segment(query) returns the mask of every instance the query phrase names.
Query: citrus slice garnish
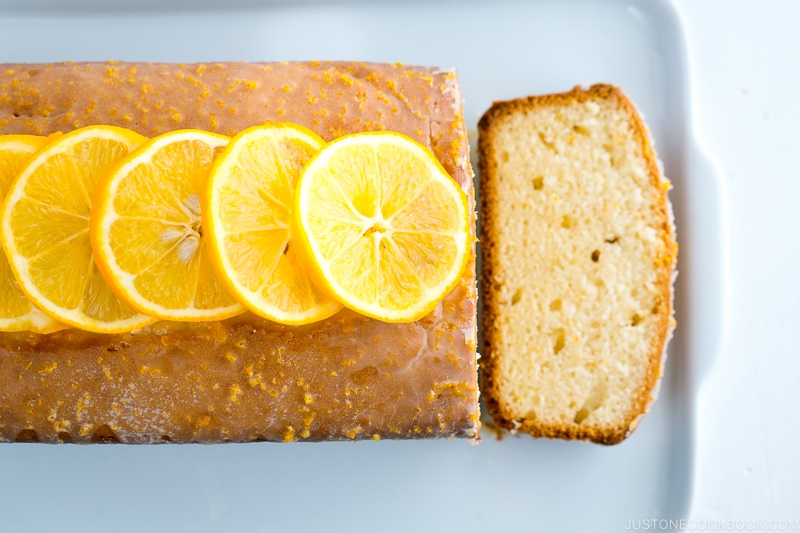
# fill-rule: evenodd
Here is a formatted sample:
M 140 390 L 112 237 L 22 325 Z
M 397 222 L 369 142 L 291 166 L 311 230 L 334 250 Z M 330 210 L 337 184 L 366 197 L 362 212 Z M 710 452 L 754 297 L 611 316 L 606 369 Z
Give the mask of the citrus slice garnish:
M 228 294 L 214 272 L 205 244 L 207 237 L 201 222 L 200 196 L 213 160 L 229 142 L 229 137 L 198 130 L 177 130 L 154 138 L 119 162 L 105 175 L 96 192 L 91 222 L 91 238 L 100 269 L 117 294 L 129 305 L 140 312 L 166 320 L 197 321 L 224 319 L 241 313 L 246 310 Z
M 67 327 L 37 308 L 20 288 L 7 259 L 5 253 L 0 253 L 0 331 L 12 332 L 29 330 L 38 333 L 50 333 Z M 11 184 L 23 166 L 30 160 L 34 153 L 49 142 L 48 137 L 29 135 L 0 135 L 0 201 L 5 197 Z
M 89 220 L 94 189 L 100 177 L 107 168 L 145 141 L 145 137 L 124 128 L 105 126 L 88 126 L 59 137 L 42 148 L 25 164 L 10 188 L 2 207 L 2 229 L 0 236 L 12 270 L 22 289 L 35 305 L 55 319 L 71 326 L 99 333 L 113 333 L 129 331 L 154 322 L 152 318 L 135 312 L 117 298 L 102 278 L 95 263 L 89 238 Z
M 304 265 L 297 257 L 296 246 L 291 231 L 291 216 L 296 182 L 305 163 L 325 144 L 324 140 L 306 128 L 289 123 L 272 123 L 247 129 L 235 136 L 212 166 L 202 200 L 203 224 L 208 234 L 209 251 L 218 275 L 229 291 L 252 312 L 270 320 L 285 324 L 302 325 L 327 318 L 342 308 L 338 302 L 328 297 L 313 285 Z
M 471 248 L 471 216 L 466 195 L 429 150 L 409 138 L 395 132 L 368 132 L 341 137 L 328 144 L 309 161 L 300 178 L 295 197 L 294 222 L 305 255 L 317 282 L 343 305 L 365 315 L 388 322 L 410 322 L 418 320 L 434 309 L 438 302 L 455 287 L 467 263 Z

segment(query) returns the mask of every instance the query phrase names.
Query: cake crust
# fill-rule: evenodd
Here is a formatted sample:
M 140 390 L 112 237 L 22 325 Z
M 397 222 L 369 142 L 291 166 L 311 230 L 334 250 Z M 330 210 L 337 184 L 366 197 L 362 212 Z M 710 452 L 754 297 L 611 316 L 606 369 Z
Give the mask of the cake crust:
M 496 425 L 514 432 L 527 433 L 535 437 L 587 440 L 606 445 L 619 443 L 633 432 L 653 401 L 663 372 L 666 346 L 675 324 L 673 317 L 672 289 L 677 253 L 671 210 L 666 194 L 666 189 L 647 128 L 633 104 L 617 86 L 598 84 L 586 89 L 577 86 L 569 92 L 497 102 L 484 114 L 479 124 L 481 239 L 481 295 L 483 304 L 481 326 L 481 389 L 488 410 Z M 639 384 L 631 408 L 616 424 L 609 426 L 574 423 L 550 423 L 512 413 L 509 407 L 508 391 L 500 387 L 498 372 L 499 361 L 505 355 L 495 347 L 501 333 L 498 323 L 505 305 L 495 287 L 496 276 L 503 267 L 500 251 L 498 214 L 504 207 L 499 200 L 498 153 L 493 138 L 508 117 L 547 107 L 565 108 L 573 104 L 599 100 L 611 101 L 620 107 L 629 119 L 633 136 L 643 155 L 651 187 L 649 193 L 655 206 L 655 226 L 659 227 L 663 256 L 656 274 L 656 283 L 660 297 L 657 311 L 658 325 L 646 348 L 648 364 L 643 378 Z
M 225 321 L 192 324 L 161 322 L 130 334 L 101 335 L 70 329 L 50 334 L 0 333 L 0 441 L 160 443 L 383 439 L 445 437 L 477 437 L 479 422 L 476 351 L 476 295 L 474 251 L 459 285 L 426 317 L 412 324 L 387 324 L 345 310 L 319 323 L 298 327 L 275 324 L 248 313 Z M 458 81 L 454 73 L 431 68 L 350 62 L 166 64 L 109 62 L 105 63 L 0 64 L 0 134 L 23 133 L 43 135 L 93 124 L 121 125 L 150 137 L 175 129 L 196 128 L 230 135 L 265 121 L 291 121 L 307 127 L 327 140 L 353 132 L 387 129 L 404 133 L 432 150 L 447 171 L 466 192 L 474 211 L 474 191 Z

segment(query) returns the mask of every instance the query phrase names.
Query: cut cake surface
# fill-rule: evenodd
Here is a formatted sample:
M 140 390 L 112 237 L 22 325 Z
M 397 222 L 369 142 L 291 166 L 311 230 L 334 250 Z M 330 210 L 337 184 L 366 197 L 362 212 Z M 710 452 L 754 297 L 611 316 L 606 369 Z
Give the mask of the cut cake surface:
M 570 92 L 495 103 L 480 121 L 480 171 L 483 327 L 482 390 L 490 413 L 499 426 L 540 437 L 592 440 L 613 445 L 629 435 L 650 406 L 663 369 L 664 349 L 673 329 L 672 285 L 677 249 L 667 191 L 670 183 L 663 179 L 645 126 L 633 105 L 617 87 L 597 84 L 587 90 L 577 87 Z

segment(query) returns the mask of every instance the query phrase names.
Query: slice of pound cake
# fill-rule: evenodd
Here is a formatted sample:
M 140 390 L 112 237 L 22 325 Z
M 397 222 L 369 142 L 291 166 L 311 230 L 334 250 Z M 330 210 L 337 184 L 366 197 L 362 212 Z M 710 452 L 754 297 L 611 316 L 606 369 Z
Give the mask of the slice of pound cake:
M 671 210 L 667 195 L 670 183 L 663 178 L 646 127 L 630 100 L 616 86 L 596 85 L 587 90 L 577 87 L 570 92 L 495 103 L 479 123 L 480 170 L 483 323 L 482 389 L 488 409 L 498 426 L 540 437 L 582 439 L 610 445 L 624 440 L 635 428 L 653 400 L 663 370 L 665 347 L 673 329 L 672 287 L 677 251 Z

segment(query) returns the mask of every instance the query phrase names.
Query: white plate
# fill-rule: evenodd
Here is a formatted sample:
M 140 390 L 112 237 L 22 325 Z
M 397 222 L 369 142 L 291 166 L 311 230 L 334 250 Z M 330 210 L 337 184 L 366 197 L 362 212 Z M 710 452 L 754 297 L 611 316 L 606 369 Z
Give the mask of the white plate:
M 203 0 L 203 8 L 187 0 L 148 0 L 134 12 L 122 0 L 73 2 L 0 0 L 0 62 L 40 62 L 107 59 L 169 61 L 351 59 L 457 67 L 461 78 L 467 123 L 471 133 L 492 100 L 563 90 L 600 81 L 619 84 L 645 113 L 666 171 L 676 187 L 672 193 L 681 247 L 676 303 L 679 326 L 672 345 L 659 400 L 633 436 L 615 448 L 572 442 L 507 438 L 499 442 L 487 434 L 479 447 L 462 441 L 145 447 L 0 445 L 0 529 L 11 531 L 110 527 L 117 531 L 169 530 L 174 531 L 264 531 L 618 531 L 630 526 L 629 521 L 688 516 L 695 473 L 695 405 L 699 385 L 719 350 L 726 322 L 725 216 L 721 175 L 697 142 L 692 125 L 686 45 L 680 18 L 668 1 L 476 2 L 263 4 L 241 0 L 236 8 L 214 9 L 214 0 Z

